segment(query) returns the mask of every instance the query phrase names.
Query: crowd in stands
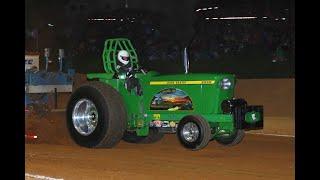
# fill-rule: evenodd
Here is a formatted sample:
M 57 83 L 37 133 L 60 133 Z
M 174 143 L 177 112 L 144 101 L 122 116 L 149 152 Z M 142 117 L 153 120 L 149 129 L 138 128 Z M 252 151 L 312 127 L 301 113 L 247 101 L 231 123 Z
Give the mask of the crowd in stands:
M 281 61 L 287 61 L 289 57 L 289 54 L 292 42 L 291 37 L 292 32 L 286 22 L 278 22 L 241 21 L 208 23 L 202 32 L 195 41 L 193 46 L 194 58 L 195 60 L 208 59 L 215 59 L 225 55 L 240 55 L 245 49 L 249 50 L 253 47 L 257 47 L 263 50 L 265 55 L 272 57 L 272 60 Z
M 215 60 L 222 56 L 233 56 L 238 55 L 253 47 L 258 47 L 262 49 L 264 53 L 270 57 L 272 61 L 287 61 L 289 57 L 289 52 L 292 52 L 294 47 L 294 40 L 292 40 L 292 29 L 290 29 L 289 23 L 283 21 L 275 22 L 267 22 L 250 20 L 248 21 L 243 20 L 241 21 L 226 21 L 210 23 L 206 23 L 195 37 L 190 48 L 191 60 L 197 61 L 204 60 Z M 164 36 L 156 26 L 148 22 L 142 22 L 141 24 L 135 23 L 124 23 L 121 25 L 115 25 L 105 29 L 108 33 L 103 34 L 104 38 L 100 37 L 84 39 L 78 46 L 75 52 L 83 54 L 90 52 L 101 55 L 103 48 L 104 40 L 109 37 L 127 37 L 133 42 L 141 59 L 148 61 L 166 60 L 173 61 L 181 60 L 182 51 L 185 45 L 183 45 L 176 40 L 167 36 Z

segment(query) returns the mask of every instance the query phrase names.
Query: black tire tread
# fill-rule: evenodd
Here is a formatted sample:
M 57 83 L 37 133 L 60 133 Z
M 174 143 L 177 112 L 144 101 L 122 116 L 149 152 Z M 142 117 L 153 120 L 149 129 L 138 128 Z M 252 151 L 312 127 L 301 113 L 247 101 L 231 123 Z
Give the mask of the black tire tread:
M 127 119 L 126 115 L 127 116 L 122 97 L 120 95 L 114 88 L 107 84 L 101 82 L 95 81 L 91 81 L 89 82 L 84 84 L 79 87 L 78 89 L 85 87 L 88 87 L 93 88 L 98 91 L 104 100 L 107 104 L 109 116 L 108 127 L 108 129 L 98 144 L 91 148 L 110 148 L 115 146 L 122 139 L 124 132 L 126 128 Z
M 204 127 L 203 130 L 204 136 L 202 142 L 194 149 L 192 150 L 196 151 L 194 150 L 199 150 L 207 146 L 211 138 L 211 130 L 210 125 L 203 117 L 199 116 L 193 116 L 196 118 L 200 120 L 200 124 Z
M 191 119 L 197 123 L 202 127 L 203 137 L 201 142 L 193 148 L 189 147 L 186 147 L 183 142 L 182 143 L 180 139 L 180 143 L 187 148 L 193 151 L 199 150 L 202 149 L 207 146 L 211 138 L 211 128 L 209 123 L 202 117 L 198 115 L 187 115 L 189 116 L 185 116 L 179 123 L 183 122 L 183 121 Z M 179 140 L 180 138 L 180 133 L 178 129 L 177 133 Z M 178 124 L 178 128 L 179 130 L 179 126 Z

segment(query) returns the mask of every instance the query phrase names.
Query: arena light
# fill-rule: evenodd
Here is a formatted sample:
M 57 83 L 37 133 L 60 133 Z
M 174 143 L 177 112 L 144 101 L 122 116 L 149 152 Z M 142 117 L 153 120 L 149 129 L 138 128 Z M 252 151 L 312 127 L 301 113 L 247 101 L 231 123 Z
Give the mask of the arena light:
M 263 19 L 264 19 L 268 18 L 264 16 Z
M 206 8 L 202 8 L 203 11 L 206 11 L 208 9 Z
M 254 19 L 258 17 L 224 17 L 219 19 L 230 20 L 244 19 Z
M 224 17 L 220 18 L 214 17 L 215 18 L 211 18 L 211 20 L 236 20 L 251 19 L 255 19 L 258 17 Z M 207 20 L 210 18 L 205 18 Z
M 286 18 L 281 18 L 282 20 L 286 20 Z
M 49 23 L 48 26 L 53 27 L 54 25 Z
M 280 19 L 276 18 L 275 20 L 278 21 Z
M 94 18 L 90 19 L 89 17 L 88 21 L 114 21 L 117 19 L 113 18 Z
M 214 9 L 218 9 L 218 6 L 215 6 Z
M 212 7 L 208 7 L 210 8 L 206 8 L 209 10 L 214 9 Z
M 201 9 L 197 9 L 196 12 L 201 11 Z
M 94 21 L 104 21 L 106 19 L 100 18 L 92 18 L 94 19 L 89 19 L 87 20 Z
M 204 19 L 209 20 L 211 18 L 206 18 Z

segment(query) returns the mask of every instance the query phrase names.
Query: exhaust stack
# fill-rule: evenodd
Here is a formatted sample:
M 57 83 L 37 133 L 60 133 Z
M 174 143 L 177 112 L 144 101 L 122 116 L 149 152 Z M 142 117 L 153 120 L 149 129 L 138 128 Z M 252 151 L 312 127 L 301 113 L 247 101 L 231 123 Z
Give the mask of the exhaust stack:
M 183 58 L 184 64 L 185 74 L 188 74 L 189 66 L 189 60 L 188 56 L 187 47 L 185 47 L 183 53 Z

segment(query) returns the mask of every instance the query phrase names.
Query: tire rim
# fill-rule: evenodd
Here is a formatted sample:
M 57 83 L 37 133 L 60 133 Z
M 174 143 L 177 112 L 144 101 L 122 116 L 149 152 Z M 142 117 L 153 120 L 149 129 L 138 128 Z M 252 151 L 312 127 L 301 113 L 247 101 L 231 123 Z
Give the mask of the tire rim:
M 193 142 L 197 140 L 199 136 L 199 129 L 197 125 L 193 122 L 189 122 L 185 124 L 182 130 L 182 134 L 185 140 L 189 142 Z
M 74 128 L 82 135 L 87 136 L 91 134 L 96 128 L 98 123 L 98 113 L 97 109 L 95 105 L 91 100 L 85 99 L 80 99 L 76 104 L 73 109 L 72 118 Z

